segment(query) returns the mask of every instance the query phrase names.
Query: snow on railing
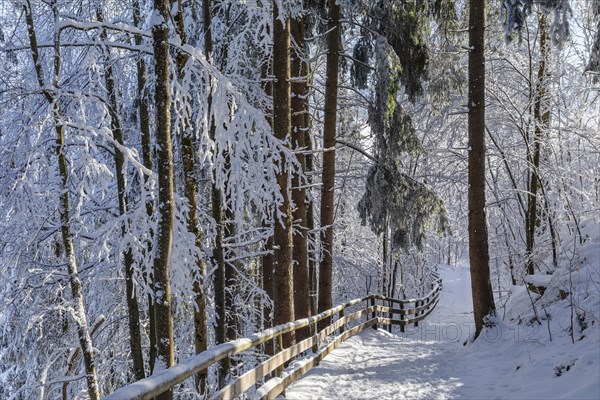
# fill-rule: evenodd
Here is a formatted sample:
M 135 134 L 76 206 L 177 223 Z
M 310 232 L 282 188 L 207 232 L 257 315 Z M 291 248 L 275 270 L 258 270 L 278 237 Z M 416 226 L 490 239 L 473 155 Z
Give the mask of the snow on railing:
M 273 399 L 288 386 L 306 373 L 341 343 L 368 327 L 377 328 L 378 324 L 387 325 L 390 330 L 392 325 L 399 325 L 402 331 L 407 324 L 416 324 L 430 314 L 438 303 L 442 285 L 442 279 L 435 272 L 431 291 L 424 297 L 400 300 L 380 295 L 372 295 L 356 299 L 325 311 L 317 315 L 273 327 L 259 332 L 249 337 L 236 340 L 215 346 L 180 363 L 171 368 L 158 372 L 146 378 L 121 388 L 106 397 L 105 400 L 143 399 L 151 399 L 226 358 L 245 351 L 271 340 L 278 342 L 282 335 L 306 327 L 310 328 L 310 337 L 278 352 L 252 369 L 235 378 L 231 383 L 208 397 L 212 399 L 231 399 L 244 393 L 274 371 L 278 373 L 288 362 L 307 350 L 312 349 L 310 357 L 292 366 L 291 370 L 270 379 L 261 387 L 256 390 L 255 397 L 263 399 Z M 317 323 L 337 314 L 337 319 L 317 333 Z M 363 308 L 348 314 L 345 309 L 364 304 Z M 364 317 L 366 321 L 347 329 L 347 325 Z M 399 307 L 395 308 L 376 304 L 378 300 Z M 400 319 L 394 319 L 395 314 L 399 315 Z

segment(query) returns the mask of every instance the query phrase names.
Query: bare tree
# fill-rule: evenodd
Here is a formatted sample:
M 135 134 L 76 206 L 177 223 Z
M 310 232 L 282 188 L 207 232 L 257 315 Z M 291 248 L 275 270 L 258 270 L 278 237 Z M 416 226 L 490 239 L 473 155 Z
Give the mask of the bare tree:
M 54 68 L 52 88 L 46 85 L 42 67 L 33 17 L 31 2 L 27 0 L 23 5 L 28 31 L 31 53 L 38 82 L 45 98 L 52 109 L 56 137 L 55 142 L 55 152 L 57 159 L 59 176 L 62 190 L 60 194 L 58 209 L 60 217 L 60 228 L 67 264 L 70 286 L 74 303 L 74 313 L 78 336 L 83 357 L 89 396 L 91 400 L 97 400 L 100 396 L 98 387 L 96 369 L 94 363 L 94 351 L 84 306 L 82 286 L 79 276 L 78 267 L 71 233 L 69 201 L 69 189 L 68 185 L 69 171 L 66 158 L 65 135 L 65 126 L 60 101 L 57 95 L 59 87 L 61 58 L 60 29 L 56 29 L 54 40 Z M 52 10 L 56 24 L 58 24 L 58 12 L 57 3 L 52 3 Z
M 533 258 L 533 254 L 536 228 L 539 224 L 540 220 L 540 213 L 538 207 L 538 190 L 542 184 L 539 172 L 543 137 L 545 131 L 549 126 L 550 113 L 548 106 L 547 90 L 548 80 L 546 66 L 548 59 L 549 48 L 546 17 L 542 12 L 539 17 L 540 43 L 540 58 L 538 70 L 537 83 L 534 98 L 534 119 L 535 125 L 534 132 L 533 155 L 528 145 L 528 158 L 530 162 L 531 173 L 530 174 L 528 196 L 528 205 L 525 224 L 526 230 L 526 261 L 527 273 L 531 275 L 535 272 L 535 264 Z
M 136 62 L 137 84 L 137 94 L 139 106 L 138 111 L 141 136 L 142 157 L 144 167 L 152 171 L 152 164 L 151 138 L 148 97 L 146 88 L 147 78 L 146 64 L 143 55 L 140 54 Z M 154 300 L 152 294 L 148 294 L 147 298 L 148 304 L 148 325 L 149 347 L 148 358 L 150 374 L 154 370 L 154 366 L 156 358 L 156 338 L 154 308 Z M 141 26 L 140 5 L 140 0 L 133 0 L 133 20 L 134 26 L 139 28 Z M 154 211 L 154 206 L 153 201 L 149 199 L 146 203 L 146 211 L 148 218 L 152 218 Z M 153 277 L 145 275 L 146 283 L 149 287 L 154 288 Z M 142 39 L 141 35 L 135 35 L 134 40 L 137 46 L 142 46 Z M 152 248 L 152 238 L 147 242 L 147 252 L 151 254 Z M 144 174 L 144 184 L 148 183 L 148 175 Z
M 122 123 L 118 113 L 119 107 L 117 99 L 113 69 L 110 59 L 110 51 L 105 49 L 105 79 L 108 96 L 108 105 L 111 117 L 111 130 L 115 141 L 114 152 L 115 172 L 117 183 L 117 194 L 120 216 L 126 216 L 129 206 L 126 184 L 126 171 L 123 152 L 124 144 Z M 134 375 L 137 380 L 143 379 L 145 375 L 141 339 L 141 333 L 139 317 L 139 306 L 134 284 L 134 260 L 131 248 L 126 248 L 122 255 L 125 274 L 126 299 L 129 328 L 131 353 Z M 98 6 L 96 13 L 99 23 L 104 21 L 102 9 Z M 125 219 L 121 228 L 121 233 L 124 237 L 127 233 L 128 224 Z M 100 34 L 102 40 L 106 40 L 107 34 L 104 28 Z
M 193 138 L 195 130 L 190 121 L 190 115 L 184 114 L 181 128 L 181 156 L 183 161 L 184 187 L 185 196 L 189 204 L 188 219 L 188 231 L 194 235 L 197 249 L 202 249 L 202 229 L 199 222 L 196 202 L 197 184 L 195 169 L 196 161 L 194 153 L 194 143 Z M 206 274 L 206 268 L 202 259 L 198 255 L 195 260 L 195 277 L 192 284 L 195 295 L 194 308 L 194 342 L 195 352 L 199 353 L 207 349 L 206 300 L 203 285 L 203 281 Z M 186 44 L 187 40 L 182 2 L 176 2 L 177 10 L 174 18 L 176 31 L 182 45 Z M 179 51 L 176 59 L 178 79 L 182 80 L 186 78 L 185 68 L 190 56 L 183 51 Z M 206 389 L 207 372 L 204 371 L 196 375 L 196 383 L 200 393 L 204 393 Z M 192 106 L 190 96 L 185 94 L 183 99 L 191 110 Z M 176 6 L 171 0 L 171 7 Z
M 170 115 L 171 98 L 170 93 L 169 60 L 169 50 L 168 46 L 169 34 L 168 22 L 170 17 L 168 0 L 154 0 L 154 6 L 158 13 L 152 28 L 155 69 L 155 96 L 156 128 L 158 187 L 158 219 L 154 251 L 154 270 L 155 302 L 154 306 L 156 329 L 157 360 L 161 369 L 173 367 L 174 363 L 174 347 L 170 279 L 169 274 L 174 222 L 174 201 L 173 160 Z M 157 397 L 162 400 L 172 399 L 172 389 Z

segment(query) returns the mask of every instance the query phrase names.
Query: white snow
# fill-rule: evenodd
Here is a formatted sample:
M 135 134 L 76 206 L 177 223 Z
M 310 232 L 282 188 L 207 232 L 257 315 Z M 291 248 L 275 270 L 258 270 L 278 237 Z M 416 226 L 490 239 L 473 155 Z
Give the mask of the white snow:
M 486 328 L 474 343 L 469 343 L 469 338 L 473 331 L 472 308 L 469 271 L 467 267 L 441 266 L 440 271 L 444 286 L 438 308 L 417 328 L 408 328 L 404 334 L 369 329 L 350 339 L 335 350 L 303 378 L 288 388 L 285 393 L 285 399 L 454 399 L 600 399 L 600 324 L 592 318 L 588 320 L 588 328 L 572 342 L 563 318 L 571 312 L 562 299 L 546 305 L 552 320 L 553 341 L 549 340 L 547 322 L 542 319 L 542 323 L 509 325 L 499 320 L 494 328 Z M 522 313 L 532 313 L 531 302 L 525 290 L 513 290 L 512 302 L 519 305 Z M 585 305 L 598 308 L 597 293 L 594 303 Z M 541 318 L 544 312 L 540 309 L 538 313 Z
M 534 275 L 529 275 L 524 278 L 526 282 L 538 287 L 544 287 L 544 288 L 548 287 L 552 279 L 552 275 L 550 274 L 536 274 Z

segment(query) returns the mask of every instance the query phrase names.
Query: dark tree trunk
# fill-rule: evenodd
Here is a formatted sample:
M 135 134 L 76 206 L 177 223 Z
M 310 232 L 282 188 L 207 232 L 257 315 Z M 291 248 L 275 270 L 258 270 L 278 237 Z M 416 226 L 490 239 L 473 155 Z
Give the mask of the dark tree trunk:
M 261 269 L 262 287 L 270 300 L 272 301 L 274 297 L 273 286 L 273 237 L 271 234 L 264 245 L 264 249 L 266 253 L 262 258 Z M 271 63 L 264 66 L 261 72 L 262 77 L 265 82 L 264 87 L 266 95 L 272 98 L 273 90 L 272 80 L 268 79 L 272 72 Z M 271 307 L 264 306 L 263 311 L 263 326 L 265 329 L 273 326 L 273 308 Z M 274 342 L 271 340 L 265 342 L 263 347 L 266 354 L 273 355 L 274 353 Z M 267 114 L 267 121 L 272 128 L 273 122 L 272 115 Z M 269 223 L 265 222 L 263 228 L 268 229 L 272 227 Z
M 381 293 L 383 295 L 387 295 L 387 291 L 388 271 L 388 230 L 387 215 L 385 218 L 384 230 L 383 234 L 382 247 L 382 272 Z
M 126 297 L 130 338 L 130 346 L 134 375 L 137 380 L 143 379 L 145 375 L 141 341 L 141 333 L 139 319 L 139 308 L 133 278 L 134 272 L 133 263 L 134 265 L 133 255 L 130 248 L 123 253 L 123 260 L 125 275 Z M 106 87 L 109 97 L 109 105 L 112 109 L 111 116 L 111 128 L 114 140 L 122 147 L 124 144 L 122 126 L 117 113 L 118 107 L 113 74 L 113 70 L 108 56 L 105 74 Z M 118 194 L 119 212 L 121 216 L 126 216 L 128 208 L 128 200 L 125 181 L 126 175 L 124 164 L 124 153 L 116 146 L 114 146 L 115 174 L 117 178 L 117 188 Z M 125 222 L 122 227 L 122 235 L 125 236 L 127 232 Z M 102 22 L 102 13 L 98 11 L 99 22 Z M 104 30 L 102 36 L 106 37 Z
M 213 278 L 216 319 L 215 332 L 215 340 L 216 344 L 226 343 L 226 289 L 225 266 L 223 246 L 223 229 L 222 206 L 222 195 L 220 190 L 213 184 L 211 192 L 212 215 L 215 220 L 216 228 L 216 234 L 213 255 L 213 262 L 217 265 Z M 225 384 L 225 379 L 230 367 L 229 358 L 225 358 L 220 364 L 218 374 L 218 386 L 221 387 Z M 213 125 L 210 129 L 214 139 L 215 129 Z
M 141 333 L 139 319 L 139 308 L 133 278 L 134 272 L 133 263 L 134 265 L 133 255 L 130 248 L 123 253 L 123 260 L 125 276 L 126 296 L 126 301 L 128 312 L 128 320 L 129 326 L 131 355 L 133 363 L 133 370 L 136 380 L 144 379 L 145 375 L 142 349 L 141 342 Z M 111 129 L 113 137 L 117 144 L 122 147 L 124 146 L 123 133 L 121 121 L 118 112 L 118 105 L 112 66 L 110 63 L 110 51 L 105 51 L 106 60 L 105 79 L 111 118 Z M 119 215 L 126 216 L 128 209 L 128 198 L 126 190 L 126 173 L 124 159 L 124 155 L 121 149 L 115 145 L 114 149 L 115 175 L 117 179 L 117 195 L 119 206 Z M 102 11 L 99 7 L 97 10 L 97 17 L 99 22 L 103 22 L 103 15 Z M 124 222 L 121 231 L 122 236 L 125 236 L 127 232 L 127 227 Z M 103 29 L 100 35 L 102 40 L 106 40 L 106 31 Z
M 469 249 L 472 291 L 476 330 L 475 334 L 476 338 L 481 331 L 486 316 L 495 314 L 495 307 L 490 279 L 488 237 L 485 204 L 485 67 L 484 50 L 485 0 L 470 0 L 469 27 L 469 45 L 471 49 L 469 53 L 469 94 L 468 98 L 469 108 L 468 126 L 469 138 L 468 177 L 468 201 Z
M 171 135 L 170 112 L 171 100 L 170 96 L 169 59 L 169 52 L 168 41 L 169 31 L 168 22 L 170 17 L 168 0 L 154 0 L 154 7 L 162 18 L 163 22 L 155 24 L 152 28 L 155 65 L 155 100 L 158 184 L 158 218 L 155 242 L 154 274 L 155 290 L 155 311 L 157 358 L 161 368 L 171 368 L 174 364 L 174 350 L 170 279 L 169 275 L 174 221 L 174 191 L 172 141 Z M 158 396 L 159 399 L 172 399 L 172 389 Z
M 225 277 L 226 291 L 225 295 L 226 325 L 226 340 L 231 341 L 238 338 L 239 326 L 240 323 L 237 309 L 235 301 L 235 296 L 240 287 L 237 285 L 236 272 L 236 264 L 233 262 L 225 261 Z M 234 220 L 234 214 L 230 207 L 225 209 L 224 216 L 225 223 L 224 228 L 224 238 L 233 238 L 236 233 L 236 228 Z M 226 169 L 230 168 L 229 154 L 226 154 Z M 229 249 L 229 256 L 236 257 Z M 228 192 L 227 187 L 226 188 L 226 192 Z
M 530 276 L 535 273 L 535 264 L 533 258 L 533 251 L 535 243 L 535 233 L 540 221 L 538 206 L 538 190 L 542 184 L 539 173 L 542 142 L 544 131 L 549 126 L 549 111 L 547 107 L 547 93 L 546 95 L 547 81 L 546 64 L 548 56 L 549 46 L 546 25 L 546 16 L 542 13 L 539 17 L 540 43 L 540 56 L 537 85 L 534 102 L 534 109 L 535 131 L 533 156 L 529 158 L 532 163 L 530 176 L 528 196 L 528 207 L 526 217 L 526 262 L 527 272 Z
M 274 317 L 274 325 L 294 321 L 293 272 L 293 263 L 292 214 L 291 210 L 289 174 L 284 165 L 285 154 L 281 154 L 282 167 L 277 176 L 277 183 L 283 199 L 278 211 L 282 219 L 276 218 L 274 225 L 274 268 L 273 283 L 275 308 Z M 288 16 L 281 18 L 276 4 L 274 2 L 273 21 L 273 69 L 275 80 L 273 87 L 273 128 L 275 136 L 282 141 L 290 138 L 291 126 L 290 81 L 290 20 Z M 283 347 L 287 348 L 294 343 L 294 332 L 283 335 Z
M 141 138 L 143 166 L 152 172 L 151 134 L 150 130 L 148 97 L 146 89 L 147 75 L 145 61 L 141 54 L 137 60 L 136 66 L 137 70 L 137 85 L 139 108 L 139 118 Z M 154 311 L 154 302 L 152 294 L 148 294 L 147 298 L 148 304 L 148 320 L 149 352 L 148 357 L 150 374 L 152 374 L 156 357 L 156 337 Z M 140 5 L 139 0 L 133 0 L 133 21 L 135 27 L 141 27 L 140 12 Z M 152 218 L 154 206 L 152 200 L 146 200 L 146 212 L 149 218 Z M 153 276 L 143 275 L 147 285 L 154 289 Z M 152 242 L 153 232 L 150 232 L 150 239 L 147 244 L 147 253 L 152 254 Z M 142 36 L 136 35 L 134 40 L 137 47 L 142 45 Z M 144 174 L 144 184 L 147 185 L 149 176 Z
M 202 246 L 202 230 L 198 220 L 196 200 L 197 184 L 195 169 L 195 163 L 193 136 L 195 131 L 190 122 L 190 116 L 184 115 L 183 121 L 181 143 L 181 153 L 184 177 L 184 192 L 189 205 L 188 220 L 188 231 L 194 235 L 196 247 L 200 250 Z M 202 283 L 206 275 L 206 269 L 202 259 L 198 256 L 195 261 L 195 277 L 192 284 L 195 295 L 194 304 L 194 343 L 196 355 L 207 349 L 206 300 Z M 177 12 L 174 19 L 176 30 L 182 44 L 187 44 L 183 11 L 181 2 L 177 2 Z M 177 75 L 182 81 L 185 77 L 185 67 L 189 58 L 188 54 L 180 51 L 177 55 Z M 197 389 L 201 395 L 206 389 L 207 370 L 203 370 L 195 376 Z M 191 100 L 189 96 L 182 100 L 191 108 Z M 172 1 L 171 7 L 175 6 Z
M 263 289 L 270 299 L 272 300 L 274 296 L 273 281 L 273 269 L 274 267 L 272 249 L 273 251 L 273 236 L 269 237 L 265 246 L 265 250 L 269 251 L 269 253 L 263 256 L 261 270 L 262 274 L 262 285 Z M 269 328 L 273 326 L 272 312 L 274 311 L 270 308 L 265 306 L 263 310 L 264 326 L 265 329 Z M 273 340 L 269 340 L 264 344 L 265 353 L 272 355 L 274 354 Z
M 316 238 L 314 232 L 315 227 L 314 208 L 314 200 L 307 200 L 307 240 L 309 241 L 308 252 L 309 286 L 310 315 L 316 315 L 318 312 L 318 290 L 317 267 L 314 255 L 315 251 L 314 246 L 315 246 Z M 308 153 L 305 158 L 306 162 L 306 170 L 308 174 L 308 185 L 310 186 L 313 181 L 310 172 L 314 171 L 313 160 L 313 155 L 309 153 L 313 150 L 312 140 L 308 129 L 305 134 L 305 143 L 307 147 Z M 308 114 L 307 115 L 307 120 L 311 120 Z M 306 124 L 310 128 L 310 121 Z M 311 242 L 313 247 L 310 246 Z
M 323 160 L 321 206 L 321 241 L 322 251 L 319 275 L 318 312 L 322 312 L 332 307 L 333 246 L 334 242 L 334 196 L 335 174 L 335 154 L 337 114 L 337 90 L 339 70 L 339 57 L 341 36 L 339 27 L 340 7 L 336 0 L 328 0 L 328 23 L 326 73 L 325 102 L 325 111 L 323 133 Z M 329 325 L 331 319 L 327 318 L 320 322 L 319 329 Z
M 294 203 L 293 218 L 295 228 L 293 236 L 294 284 L 294 310 L 296 319 L 304 318 L 310 316 L 308 255 L 306 198 L 306 190 L 298 172 L 292 175 L 292 199 Z M 291 20 L 291 36 L 296 45 L 296 49 L 292 52 L 291 69 L 291 74 L 293 81 L 291 85 L 291 113 L 292 135 L 292 148 L 299 151 L 303 151 L 305 147 L 305 133 L 308 129 L 307 122 L 307 80 L 308 67 L 304 60 L 306 56 L 304 42 L 304 20 L 302 16 Z M 300 341 L 308 337 L 310 333 L 307 327 L 297 331 L 297 340 Z M 305 169 L 305 155 L 298 151 L 297 157 L 302 173 Z
M 213 181 L 211 188 L 211 208 L 212 214 L 216 227 L 216 234 L 213 252 L 213 261 L 216 267 L 213 278 L 215 309 L 216 316 L 215 321 L 215 340 L 216 344 L 226 343 L 226 290 L 225 265 L 223 245 L 223 215 L 222 204 L 223 200 L 221 190 L 217 187 Z M 203 0 L 203 26 L 205 34 L 204 39 L 205 53 L 208 60 L 212 58 L 213 49 L 211 23 L 212 17 L 212 5 L 211 0 Z M 216 138 L 216 122 L 211 115 L 212 111 L 212 94 L 208 96 L 208 107 L 207 114 L 209 117 L 209 138 L 214 142 Z M 218 388 L 224 386 L 226 376 L 230 368 L 229 358 L 226 358 L 220 362 L 218 372 Z M 213 84 L 211 79 L 209 85 Z

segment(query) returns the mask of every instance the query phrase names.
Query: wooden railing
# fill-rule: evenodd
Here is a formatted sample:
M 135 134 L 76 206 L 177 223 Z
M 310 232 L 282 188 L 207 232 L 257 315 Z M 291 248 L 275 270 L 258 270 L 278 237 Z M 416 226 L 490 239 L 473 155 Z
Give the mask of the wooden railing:
M 240 339 L 215 346 L 180 363 L 171 368 L 158 372 L 151 376 L 121 388 L 109 395 L 105 400 L 144 399 L 151 399 L 216 363 L 224 359 L 251 349 L 272 340 L 278 343 L 282 335 L 309 326 L 311 336 L 286 349 L 282 350 L 236 378 L 230 383 L 208 398 L 213 399 L 232 399 L 255 387 L 269 375 L 279 370 L 291 360 L 310 349 L 313 351 L 304 356 L 300 366 L 267 380 L 264 385 L 256 389 L 252 398 L 273 399 L 312 368 L 341 343 L 368 327 L 399 325 L 402 329 L 409 324 L 416 324 L 430 314 L 438 303 L 442 285 L 441 277 L 433 273 L 434 280 L 429 293 L 421 298 L 399 300 L 379 295 L 372 295 L 356 299 L 323 312 L 317 315 L 280 325 L 264 330 L 246 338 Z M 317 333 L 317 322 L 331 317 L 331 324 Z M 377 304 L 377 301 L 398 306 L 397 308 Z M 364 316 L 365 322 L 359 322 Z M 399 315 L 398 320 L 393 315 Z

